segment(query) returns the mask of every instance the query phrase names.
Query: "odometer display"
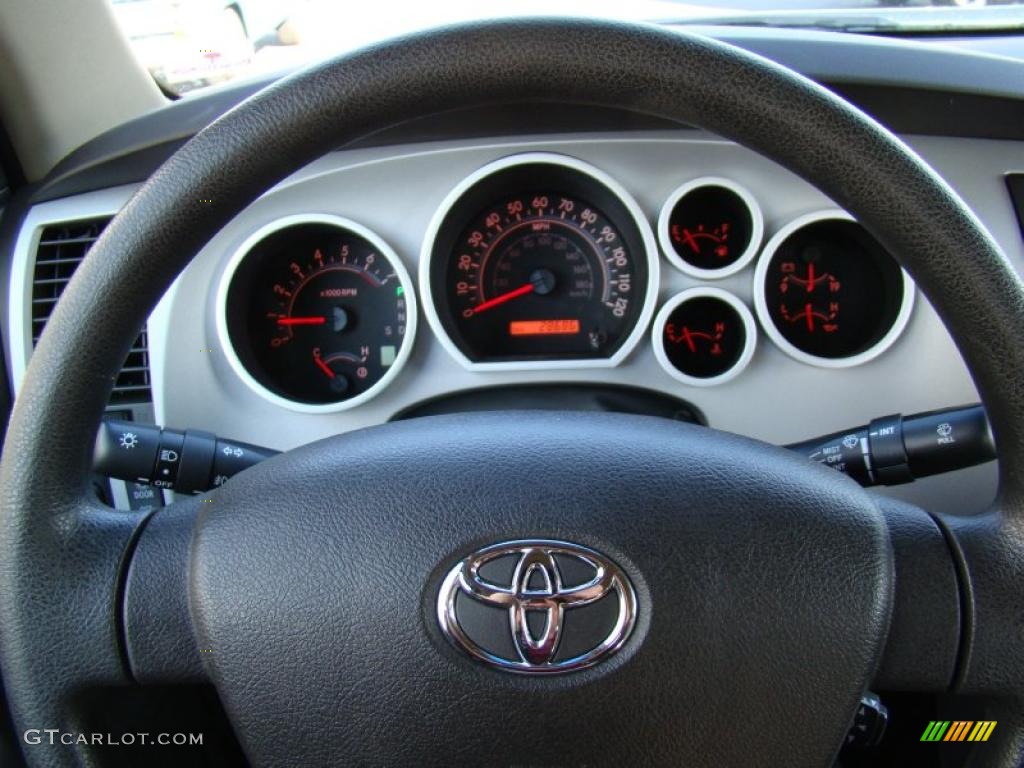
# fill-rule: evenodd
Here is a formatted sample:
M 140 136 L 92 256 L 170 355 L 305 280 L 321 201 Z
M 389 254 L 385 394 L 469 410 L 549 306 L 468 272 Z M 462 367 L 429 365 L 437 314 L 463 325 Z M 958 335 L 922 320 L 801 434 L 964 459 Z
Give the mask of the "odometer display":
M 608 360 L 624 349 L 649 307 L 651 270 L 643 226 L 622 196 L 579 163 L 532 159 L 507 164 L 484 174 L 453 201 L 440 225 L 429 255 L 429 291 L 436 305 L 436 318 L 444 335 L 471 364 L 525 362 Z
M 514 336 L 559 335 L 573 335 L 579 333 L 581 328 L 579 320 L 567 320 L 515 321 L 509 322 L 509 333 Z

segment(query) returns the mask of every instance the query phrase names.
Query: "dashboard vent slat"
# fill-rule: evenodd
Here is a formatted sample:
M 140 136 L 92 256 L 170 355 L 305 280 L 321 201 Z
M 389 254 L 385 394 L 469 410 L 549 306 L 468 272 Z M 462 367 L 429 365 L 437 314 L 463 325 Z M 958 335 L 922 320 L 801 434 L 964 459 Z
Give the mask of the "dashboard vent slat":
M 40 244 L 42 246 L 55 245 L 64 245 L 85 244 L 89 245 L 97 239 L 96 237 L 85 235 L 87 236 L 75 237 L 71 237 L 64 239 L 60 238 L 52 239 L 41 239 Z
M 58 299 L 87 252 L 109 222 L 111 217 L 92 219 L 48 225 L 43 229 L 35 255 L 31 301 L 32 345 L 36 345 Z M 134 343 L 116 380 L 110 399 L 111 404 L 122 405 L 152 401 L 147 332 L 144 328 Z

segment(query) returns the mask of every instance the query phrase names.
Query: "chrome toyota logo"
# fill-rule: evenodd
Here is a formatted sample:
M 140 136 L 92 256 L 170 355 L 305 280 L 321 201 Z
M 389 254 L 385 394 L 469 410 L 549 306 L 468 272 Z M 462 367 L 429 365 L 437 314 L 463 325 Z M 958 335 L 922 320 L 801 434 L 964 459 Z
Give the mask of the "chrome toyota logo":
M 525 674 L 561 673 L 591 666 L 621 647 L 634 627 L 636 616 L 636 597 L 627 576 L 613 561 L 591 549 L 562 541 L 528 540 L 502 543 L 478 550 L 454 566 L 443 580 L 438 597 L 437 616 L 442 631 L 451 642 L 477 660 L 506 671 Z

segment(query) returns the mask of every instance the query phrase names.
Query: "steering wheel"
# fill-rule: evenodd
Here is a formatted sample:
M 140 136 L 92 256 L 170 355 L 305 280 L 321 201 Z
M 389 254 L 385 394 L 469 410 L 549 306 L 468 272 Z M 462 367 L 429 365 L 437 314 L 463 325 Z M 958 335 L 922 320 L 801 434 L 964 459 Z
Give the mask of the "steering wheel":
M 263 90 L 200 132 L 157 171 L 110 224 L 68 286 L 33 356 L 12 414 L 0 468 L 0 651 L 16 730 L 73 725 L 76 695 L 94 687 L 201 680 L 213 683 L 248 758 L 257 765 L 444 763 L 827 765 L 841 747 L 862 694 L 873 682 L 897 689 L 977 695 L 998 725 L 984 749 L 990 765 L 1016 765 L 1024 727 L 1022 474 L 1015 470 L 1024 458 L 1024 288 L 1005 256 L 955 193 L 900 140 L 846 102 L 792 71 L 723 43 L 651 26 L 545 19 L 464 25 L 398 39 L 310 68 Z M 403 121 L 445 110 L 539 100 L 622 107 L 702 127 L 761 153 L 814 184 L 857 217 L 906 268 L 940 313 L 970 368 L 993 424 L 1001 466 L 998 502 L 982 517 L 942 518 L 868 494 L 845 477 L 775 447 L 702 427 L 622 415 L 495 413 L 415 419 L 328 439 L 276 456 L 201 498 L 183 498 L 156 514 L 114 512 L 88 494 L 91 448 L 116 372 L 149 311 L 193 256 L 229 219 L 284 176 L 348 141 Z M 563 675 L 506 674 L 462 653 L 442 632 L 437 605 L 443 582 L 465 558 L 488 547 L 523 540 L 559 541 L 600 555 L 629 586 L 634 614 L 612 653 Z M 27 751 L 32 765 L 73 765 L 83 758 L 76 747 L 42 744 Z M 550 588 L 527 606 L 549 606 Z M 956 573 L 956 578 L 922 579 L 924 573 Z

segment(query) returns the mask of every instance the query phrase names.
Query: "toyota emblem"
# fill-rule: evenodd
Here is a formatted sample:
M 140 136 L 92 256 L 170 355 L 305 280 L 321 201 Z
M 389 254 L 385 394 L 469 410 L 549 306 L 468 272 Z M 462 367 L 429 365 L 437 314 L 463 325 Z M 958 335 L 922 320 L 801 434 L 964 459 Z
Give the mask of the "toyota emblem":
M 562 541 L 524 540 L 501 543 L 480 549 L 457 563 L 447 574 L 438 594 L 437 615 L 442 632 L 453 644 L 477 660 L 504 671 L 531 675 L 561 673 L 590 667 L 623 646 L 636 622 L 636 597 L 627 575 L 611 560 L 593 549 Z

